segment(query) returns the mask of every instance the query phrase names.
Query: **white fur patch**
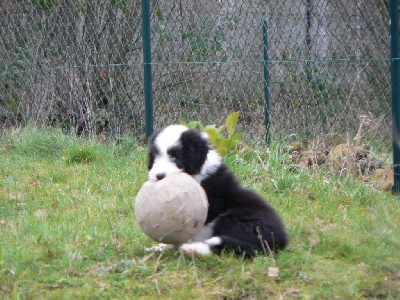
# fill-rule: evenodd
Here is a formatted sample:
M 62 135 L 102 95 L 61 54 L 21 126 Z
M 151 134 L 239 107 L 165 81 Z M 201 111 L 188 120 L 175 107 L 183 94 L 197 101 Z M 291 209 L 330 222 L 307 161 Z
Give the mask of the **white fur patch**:
M 207 178 L 209 175 L 214 173 L 218 168 L 221 164 L 222 159 L 216 150 L 210 150 L 207 155 L 206 161 L 203 165 L 199 174 L 193 175 L 193 177 L 196 181 L 200 183 L 203 179 Z
M 211 249 L 211 248 L 208 244 L 201 242 L 198 242 L 194 243 L 189 243 L 181 245 L 180 250 L 183 253 L 189 255 L 193 255 L 191 254 L 197 255 L 201 255 L 208 256 L 212 254 Z
M 215 237 L 210 238 L 203 242 L 211 246 L 217 246 L 221 244 L 222 243 L 222 239 L 219 237 L 215 236 Z
M 188 130 L 188 128 L 182 125 L 171 125 L 162 130 L 156 138 L 154 142 L 161 154 L 166 154 L 168 149 L 179 143 L 179 140 L 182 133 Z
M 164 155 L 164 153 L 160 156 L 156 157 L 154 161 L 153 166 L 149 172 L 149 179 L 152 180 L 157 180 L 157 175 L 163 174 L 166 176 L 174 174 L 178 174 L 182 172 L 182 170 L 177 167 L 176 164 L 171 161 L 170 162 L 170 157 L 165 153 Z
M 222 241 L 220 237 L 213 237 L 201 242 L 187 243 L 180 246 L 180 251 L 185 254 L 192 255 L 200 255 L 209 256 L 212 254 L 211 247 L 219 245 L 223 242 Z

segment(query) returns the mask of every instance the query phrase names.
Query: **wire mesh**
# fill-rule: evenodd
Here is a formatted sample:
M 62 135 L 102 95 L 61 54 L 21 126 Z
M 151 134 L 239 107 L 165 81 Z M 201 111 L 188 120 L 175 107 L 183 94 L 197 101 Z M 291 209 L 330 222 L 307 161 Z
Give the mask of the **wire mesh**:
M 135 1 L 9 1 L 0 3 L 0 16 L 2 31 L 0 38 L 0 87 L 1 91 L 0 112 L 0 121 L 3 126 L 8 127 L 29 124 L 59 126 L 92 136 L 98 134 L 111 134 L 117 136 L 128 130 L 140 131 L 143 123 L 142 112 L 142 87 L 140 5 Z
M 222 124 L 228 114 L 234 111 L 240 111 L 240 129 L 246 133 L 245 138 L 257 142 L 265 141 L 265 88 L 267 83 L 272 140 L 287 139 L 325 142 L 328 136 L 340 136 L 341 140 L 362 139 L 371 142 L 377 152 L 389 153 L 391 148 L 390 75 L 389 62 L 389 23 L 388 0 L 357 0 L 245 1 L 223 0 L 175 1 L 151 0 L 151 25 L 154 119 L 155 127 L 160 127 L 180 120 L 199 120 L 206 124 Z M 0 2 L 0 123 L 4 128 L 29 124 L 57 126 L 82 134 L 118 137 L 130 131 L 140 138 L 145 135 L 143 92 L 143 79 L 140 1 L 126 0 L 83 1 L 79 0 L 57 1 L 47 0 L 23 1 L 12 0 Z M 263 51 L 266 45 L 270 61 L 264 62 Z M 263 22 L 267 29 L 267 46 L 263 39 Z M 264 71 L 264 63 L 268 67 L 268 78 Z

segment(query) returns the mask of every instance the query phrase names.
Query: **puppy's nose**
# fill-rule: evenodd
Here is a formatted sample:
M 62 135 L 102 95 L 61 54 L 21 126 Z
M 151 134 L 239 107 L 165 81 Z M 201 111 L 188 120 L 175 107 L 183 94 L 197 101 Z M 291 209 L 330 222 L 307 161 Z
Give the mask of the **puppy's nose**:
M 156 179 L 159 180 L 163 180 L 161 179 L 165 178 L 166 174 L 164 173 L 159 173 L 157 174 L 156 175 Z

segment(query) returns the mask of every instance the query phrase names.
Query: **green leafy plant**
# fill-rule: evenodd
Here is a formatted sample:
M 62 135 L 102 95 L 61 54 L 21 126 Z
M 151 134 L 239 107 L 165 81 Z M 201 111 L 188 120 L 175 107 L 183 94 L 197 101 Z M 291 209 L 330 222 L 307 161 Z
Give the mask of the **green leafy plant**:
M 229 114 L 225 122 L 225 125 L 218 127 L 215 125 L 203 125 L 200 121 L 196 121 L 186 122 L 180 118 L 179 123 L 191 129 L 198 129 L 202 131 L 207 133 L 209 137 L 212 144 L 222 157 L 226 157 L 228 154 L 232 154 L 237 145 L 238 145 L 243 134 L 243 132 L 235 133 L 236 127 L 238 123 L 239 117 L 239 112 L 234 112 Z M 226 135 L 224 135 L 224 130 L 226 131 Z

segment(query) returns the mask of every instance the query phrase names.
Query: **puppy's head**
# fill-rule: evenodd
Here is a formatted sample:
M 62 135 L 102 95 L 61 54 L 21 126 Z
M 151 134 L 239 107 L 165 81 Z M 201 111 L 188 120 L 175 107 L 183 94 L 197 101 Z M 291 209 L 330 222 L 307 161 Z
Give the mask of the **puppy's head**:
M 221 159 L 217 152 L 211 148 L 207 134 L 186 127 L 182 125 L 172 125 L 157 131 L 149 138 L 149 148 L 148 167 L 150 180 L 160 180 L 169 175 L 184 172 L 192 176 L 199 182 L 206 176 L 215 170 L 221 163 Z

